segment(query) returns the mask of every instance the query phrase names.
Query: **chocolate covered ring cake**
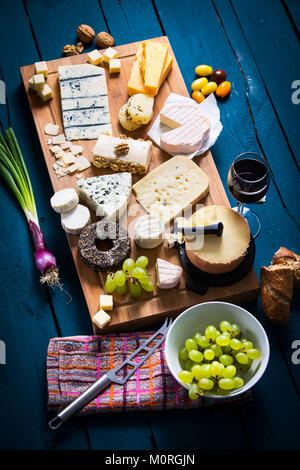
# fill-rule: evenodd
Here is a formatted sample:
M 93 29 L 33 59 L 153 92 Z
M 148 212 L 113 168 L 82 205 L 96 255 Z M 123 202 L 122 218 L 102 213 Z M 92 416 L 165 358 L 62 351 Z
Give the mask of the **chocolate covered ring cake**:
M 99 271 L 107 271 L 114 270 L 121 266 L 125 259 L 130 256 L 131 248 L 130 238 L 129 237 L 127 231 L 114 222 L 101 221 L 89 225 L 81 232 L 78 243 L 79 254 L 82 261 L 93 269 Z M 102 251 L 96 246 L 97 240 L 107 240 L 107 239 L 111 240 L 113 247 L 107 251 Z

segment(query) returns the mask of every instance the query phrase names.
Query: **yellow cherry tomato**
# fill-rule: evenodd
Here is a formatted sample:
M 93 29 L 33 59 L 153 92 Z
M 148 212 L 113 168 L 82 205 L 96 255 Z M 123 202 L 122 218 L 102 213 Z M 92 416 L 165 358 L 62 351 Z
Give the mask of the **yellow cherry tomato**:
M 205 97 L 201 91 L 197 90 L 195 90 L 194 92 L 193 90 L 192 97 L 196 102 L 200 103 L 205 100 Z
M 202 87 L 208 83 L 208 79 L 206 77 L 202 77 L 202 78 L 197 79 L 192 83 L 191 87 L 193 91 L 200 90 L 201 90 Z
M 206 96 L 210 95 L 210 94 L 215 92 L 218 86 L 217 85 L 215 82 L 208 82 L 201 90 L 202 93 Z
M 228 81 L 224 81 L 217 87 L 216 91 L 216 95 L 221 98 L 225 98 L 230 93 L 231 89 L 231 83 Z
M 195 73 L 200 76 L 204 76 L 205 77 L 211 75 L 213 71 L 211 66 L 207 65 L 198 65 L 195 69 Z

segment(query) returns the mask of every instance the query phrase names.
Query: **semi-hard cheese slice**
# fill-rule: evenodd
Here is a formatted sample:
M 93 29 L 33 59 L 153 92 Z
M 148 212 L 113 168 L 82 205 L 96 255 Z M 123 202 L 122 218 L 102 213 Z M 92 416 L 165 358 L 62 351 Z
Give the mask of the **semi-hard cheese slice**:
M 141 140 L 119 138 L 102 134 L 99 138 L 93 150 L 93 164 L 97 167 L 104 168 L 109 167 L 114 171 L 127 171 L 138 174 L 145 174 L 147 171 L 150 163 L 152 152 L 152 142 L 149 140 L 145 141 Z
M 161 135 L 160 142 L 161 147 L 170 154 L 179 153 L 191 153 L 197 151 L 208 137 L 210 129 L 210 123 L 207 117 L 203 116 L 197 104 L 189 103 L 167 103 L 160 112 L 160 121 L 172 129 L 172 130 L 165 132 Z
M 118 173 L 110 175 L 104 175 L 80 179 L 77 183 L 76 189 L 80 197 L 95 211 L 97 216 L 102 216 L 110 218 L 117 218 L 122 215 L 126 208 L 130 198 L 132 179 L 131 173 Z
M 250 233 L 247 221 L 235 211 L 229 208 L 216 205 L 218 206 L 207 206 L 197 211 L 192 217 L 192 226 L 209 225 L 218 222 L 222 222 L 224 227 L 222 235 L 219 237 L 215 235 L 208 235 L 204 236 L 204 242 L 201 249 L 194 249 L 195 243 L 191 240 L 186 240 L 186 252 L 189 259 L 194 265 L 203 271 L 213 274 L 220 274 L 232 271 L 240 264 L 248 247 L 250 239 Z
M 144 80 L 144 84 L 146 92 L 151 95 L 156 95 L 158 92 L 168 52 L 168 45 L 166 44 L 153 41 L 144 41 L 142 44 L 144 51 L 144 63 L 140 63 L 142 74 Z
M 180 266 L 174 264 L 162 259 L 158 258 L 156 265 L 156 273 L 157 285 L 162 289 L 170 289 L 174 287 L 179 283 L 183 270 Z
M 209 189 L 209 177 L 192 160 L 184 156 L 176 156 L 156 168 L 133 186 L 133 190 L 139 203 L 144 207 L 147 212 L 160 217 L 165 224 L 181 213 L 184 209 L 193 204 L 205 196 Z

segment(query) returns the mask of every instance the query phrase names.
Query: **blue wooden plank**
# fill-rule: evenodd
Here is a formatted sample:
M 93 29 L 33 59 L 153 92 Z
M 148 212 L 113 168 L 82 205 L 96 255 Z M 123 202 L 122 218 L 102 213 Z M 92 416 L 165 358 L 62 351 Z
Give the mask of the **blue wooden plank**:
M 26 4 L 30 22 L 36 38 L 42 59 L 53 59 L 59 56 L 61 42 L 66 43 L 71 41 L 78 25 L 84 23 L 91 25 L 97 31 L 106 30 L 105 22 L 98 2 L 93 0 L 86 1 L 82 9 L 82 1 L 76 0 L 72 1 L 72 9 L 69 8 L 71 2 L 64 0 L 58 2 L 43 0 L 38 2 L 30 0 Z M 121 448 L 135 448 L 136 444 L 140 448 L 151 448 L 149 429 L 144 413 L 136 413 L 130 418 L 129 425 L 127 419 L 119 414 L 112 418 L 109 414 L 95 417 L 86 417 L 85 422 L 88 428 L 89 440 L 93 449 L 105 449 L 114 446 Z M 57 293 L 51 296 L 62 336 L 92 333 L 90 318 L 73 263 L 70 263 L 70 251 L 63 235 L 62 246 L 56 247 L 65 283 L 64 287 L 73 297 L 73 302 L 66 307 L 64 299 Z M 53 213 L 51 225 L 53 231 L 52 235 L 54 240 L 57 232 L 61 232 L 58 215 Z M 67 21 L 64 12 L 68 12 Z M 62 30 L 57 35 L 57 28 Z M 90 48 L 96 48 L 94 43 Z M 60 17 L 57 24 L 56 17 Z M 113 421 L 114 426 L 110 426 Z
M 271 2 L 257 2 L 254 9 L 251 3 L 238 0 L 233 0 L 232 4 L 258 67 L 267 90 L 281 122 L 291 147 L 297 159 L 300 142 L 300 136 L 295 124 L 300 118 L 300 107 L 292 103 L 292 83 L 300 77 L 300 62 L 296 59 L 299 55 L 299 43 L 280 0 L 274 0 Z
M 232 94 L 224 103 L 220 103 L 221 117 L 224 128 L 212 151 L 225 187 L 229 167 L 234 157 L 243 151 L 250 150 L 261 151 L 261 143 L 257 137 L 249 111 L 247 96 L 248 91 L 238 63 L 211 2 L 205 2 L 205 20 L 199 29 L 199 20 L 203 12 L 203 4 L 193 1 L 170 2 L 157 0 L 156 5 L 166 33 L 169 37 L 188 87 L 194 78 L 194 67 L 200 63 L 207 63 L 227 71 L 228 77 L 233 84 Z M 273 359 L 264 379 L 256 386 L 254 395 L 259 411 L 265 409 L 267 440 L 267 447 L 292 448 L 296 446 L 295 428 L 298 417 L 292 416 L 290 420 L 290 431 L 285 428 L 285 418 L 292 405 L 295 409 L 297 416 L 300 411 L 297 393 L 279 349 L 272 329 L 259 309 L 255 313 L 266 327 L 271 343 Z M 256 209 L 263 221 L 262 233 L 257 241 L 257 253 L 255 265 L 257 272 L 261 265 L 269 262 L 278 246 L 285 243 L 292 247 L 298 247 L 299 235 L 298 228 L 283 206 L 280 193 L 272 183 L 265 203 Z M 278 171 L 273 153 L 274 148 L 265 140 L 263 149 L 271 165 L 272 170 L 275 161 L 276 179 Z M 263 447 L 263 443 L 256 440 L 255 432 L 251 432 L 250 436 L 253 447 Z M 285 382 L 285 392 L 286 402 L 282 404 L 281 396 L 282 382 Z M 181 54 L 182 44 L 192 44 L 192 47 L 186 48 L 184 56 Z M 252 87 L 259 86 L 256 82 L 256 77 L 252 69 Z M 275 418 L 274 411 L 280 401 L 282 407 Z M 257 423 L 262 414 L 253 415 L 253 422 Z M 254 113 L 255 125 L 260 107 L 258 106 Z M 179 8 L 186 13 L 180 17 L 176 14 Z M 279 375 L 274 376 L 272 367 L 280 370 Z M 291 214 L 296 202 L 291 199 Z M 272 388 L 272 397 L 265 391 Z M 287 152 L 288 159 L 287 166 L 292 160 Z M 262 126 L 259 134 L 265 133 Z M 221 2 L 224 9 L 227 2 Z M 296 184 L 293 191 L 297 189 Z M 282 191 L 284 186 L 282 181 Z
M 33 261 L 32 248 L 25 219 L 5 186 L 1 180 L 0 191 L 2 228 L 0 236 L 1 261 L 0 338 L 6 343 L 7 353 L 7 365 L 0 365 L 1 383 L 0 391 L 1 411 L 0 432 L 1 436 L 0 447 L 4 449 L 52 449 L 55 444 L 47 426 L 45 360 L 49 338 L 57 335 L 46 289 L 39 285 L 39 277 Z M 0 7 L 5 14 L 0 16 L 0 40 L 6 43 L 6 53 L 1 55 L 0 62 L 2 77 L 6 82 L 10 121 L 17 134 L 32 181 L 39 213 L 44 218 L 43 229 L 45 228 L 48 211 L 48 199 L 38 187 L 43 187 L 45 191 L 50 190 L 40 149 L 33 138 L 35 131 L 21 83 L 18 66 L 24 61 L 32 63 L 38 58 L 21 0 L 14 0 L 8 3 L 1 0 Z M 76 423 L 72 435 L 64 433 L 65 445 L 69 448 L 87 449 L 88 445 L 80 424 Z M 2 124 L 5 129 L 8 123 L 6 106 L 0 105 L 0 115 Z M 11 35 L 11 23 L 18 30 L 18 36 L 13 36 L 8 45 L 6 38 Z M 46 236 L 49 245 L 55 252 L 55 247 Z
M 288 15 L 290 21 L 297 37 L 299 38 L 300 30 L 300 4 L 298 0 L 283 0 L 283 5 Z

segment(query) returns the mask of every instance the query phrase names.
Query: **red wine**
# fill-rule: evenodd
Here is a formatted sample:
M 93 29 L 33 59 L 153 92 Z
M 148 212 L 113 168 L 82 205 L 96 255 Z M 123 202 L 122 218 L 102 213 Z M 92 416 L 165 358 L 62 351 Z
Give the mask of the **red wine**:
M 260 161 L 253 158 L 246 158 L 234 162 L 231 166 L 228 175 L 228 188 L 234 198 L 241 203 L 255 203 L 262 199 L 267 192 L 269 187 L 269 175 L 267 165 Z

